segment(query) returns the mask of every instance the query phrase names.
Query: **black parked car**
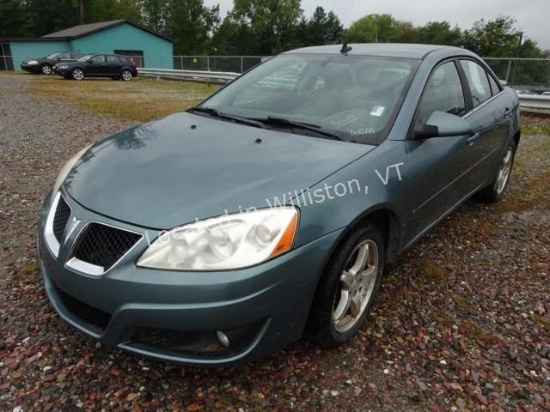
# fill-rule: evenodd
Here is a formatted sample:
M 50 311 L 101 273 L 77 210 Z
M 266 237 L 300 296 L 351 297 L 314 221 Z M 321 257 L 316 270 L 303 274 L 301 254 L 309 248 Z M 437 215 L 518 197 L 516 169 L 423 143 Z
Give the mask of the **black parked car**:
M 31 59 L 23 61 L 21 65 L 21 69 L 28 72 L 33 73 L 40 73 L 48 75 L 52 73 L 53 66 L 60 62 L 73 61 L 83 56 L 83 53 L 65 52 L 57 52 L 49 55 L 45 57 L 35 59 Z
M 85 77 L 109 77 L 115 80 L 121 79 L 128 81 L 137 76 L 137 69 L 135 63 L 125 56 L 106 54 L 88 54 L 73 62 L 63 63 L 54 66 L 54 73 L 62 76 L 68 79 L 81 80 Z

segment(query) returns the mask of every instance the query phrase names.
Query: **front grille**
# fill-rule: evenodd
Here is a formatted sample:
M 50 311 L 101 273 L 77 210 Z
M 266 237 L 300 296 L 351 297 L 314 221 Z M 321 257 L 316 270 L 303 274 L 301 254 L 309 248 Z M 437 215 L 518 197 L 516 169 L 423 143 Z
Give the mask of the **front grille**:
M 52 283 L 55 291 L 59 299 L 68 311 L 78 318 L 84 321 L 97 333 L 102 333 L 107 327 L 111 319 L 111 315 L 84 303 L 66 293 L 53 282 Z
M 121 258 L 141 239 L 141 235 L 135 233 L 94 222 L 89 224 L 79 236 L 76 242 L 72 256 L 84 262 L 101 267 L 106 271 L 109 269 Z
M 53 223 L 53 232 L 55 237 L 59 243 L 62 243 L 63 235 L 66 226 L 69 220 L 71 213 L 71 209 L 64 199 L 63 196 L 59 196 L 59 199 L 55 213 Z

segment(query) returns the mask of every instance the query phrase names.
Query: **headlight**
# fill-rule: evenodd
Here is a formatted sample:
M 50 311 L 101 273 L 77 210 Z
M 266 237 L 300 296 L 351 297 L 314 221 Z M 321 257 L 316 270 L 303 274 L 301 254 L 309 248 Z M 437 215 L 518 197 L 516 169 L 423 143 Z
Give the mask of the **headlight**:
M 298 210 L 293 207 L 281 207 L 226 215 L 186 225 L 166 232 L 157 238 L 142 255 L 138 261 L 138 266 L 162 269 L 203 271 L 236 269 L 255 265 L 280 255 L 288 251 L 292 248 L 298 224 Z
M 55 182 L 53 189 L 53 194 L 57 193 L 57 192 L 68 175 L 71 169 L 82 156 L 92 145 L 88 145 L 88 146 L 81 150 L 68 161 L 61 169 Z
M 32 65 L 37 65 L 38 63 L 38 61 L 34 60 L 30 60 L 25 64 Z

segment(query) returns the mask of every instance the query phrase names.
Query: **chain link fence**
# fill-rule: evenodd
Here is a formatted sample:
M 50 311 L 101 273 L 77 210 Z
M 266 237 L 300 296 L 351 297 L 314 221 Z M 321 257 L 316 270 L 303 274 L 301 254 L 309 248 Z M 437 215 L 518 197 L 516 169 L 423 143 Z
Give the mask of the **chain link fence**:
M 229 72 L 242 73 L 261 63 L 266 58 L 262 56 L 174 56 L 173 61 L 173 67 L 177 70 L 199 70 L 223 72 Z
M 270 57 L 263 56 L 176 56 L 172 57 L 166 56 L 150 56 L 146 58 L 142 56 L 130 56 L 139 67 L 152 68 L 167 68 L 171 59 L 175 70 L 199 70 L 221 72 L 228 72 L 243 73 Z M 484 58 L 499 78 L 511 86 L 519 88 L 537 88 L 550 89 L 550 59 L 501 58 Z M 19 69 L 13 65 L 13 56 L 0 56 L 0 71 Z
M 506 81 L 506 84 L 518 88 L 543 88 L 550 89 L 550 59 L 525 59 L 519 58 L 515 59 L 503 58 L 484 58 L 485 61 L 500 79 Z

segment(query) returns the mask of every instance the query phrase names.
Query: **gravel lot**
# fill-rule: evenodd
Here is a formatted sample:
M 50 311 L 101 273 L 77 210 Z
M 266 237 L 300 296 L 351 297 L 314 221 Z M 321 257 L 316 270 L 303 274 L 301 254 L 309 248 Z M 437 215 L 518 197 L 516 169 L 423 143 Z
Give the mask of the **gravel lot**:
M 35 240 L 36 223 L 42 199 L 64 161 L 87 144 L 131 125 L 125 122 L 65 105 L 58 99 L 32 96 L 28 90 L 35 77 L 1 74 L 0 85 L 0 410 L 5 411 L 189 411 L 212 410 L 229 411 L 339 410 L 343 411 L 448 410 L 502 410 L 535 411 L 550 410 L 550 210 L 550 136 L 524 136 L 520 146 L 508 196 L 498 205 L 488 206 L 471 200 L 401 258 L 398 267 L 383 282 L 379 298 L 361 334 L 344 348 L 325 352 L 303 342 L 250 365 L 234 369 L 194 369 L 153 362 L 104 347 L 64 324 L 55 314 L 44 293 L 36 263 Z

